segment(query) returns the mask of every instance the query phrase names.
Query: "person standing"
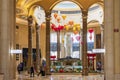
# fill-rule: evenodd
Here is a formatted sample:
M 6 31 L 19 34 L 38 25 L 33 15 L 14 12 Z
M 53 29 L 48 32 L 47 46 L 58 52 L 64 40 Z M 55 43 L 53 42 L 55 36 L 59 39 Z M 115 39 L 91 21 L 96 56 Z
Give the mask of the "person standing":
M 32 65 L 30 68 L 30 77 L 34 77 L 34 67 Z
M 42 72 L 42 66 L 40 66 L 40 70 L 38 74 L 38 77 Z

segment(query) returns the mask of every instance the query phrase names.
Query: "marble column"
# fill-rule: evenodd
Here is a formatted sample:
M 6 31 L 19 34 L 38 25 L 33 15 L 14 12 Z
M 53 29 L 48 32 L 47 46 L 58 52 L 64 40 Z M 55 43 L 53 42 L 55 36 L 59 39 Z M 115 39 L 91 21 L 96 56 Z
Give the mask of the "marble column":
M 51 63 L 50 60 L 50 22 L 51 12 L 49 11 L 45 11 L 46 23 L 46 73 L 47 75 L 51 74 L 50 71 L 50 67 Z
M 100 24 L 101 32 L 101 49 L 104 49 L 104 24 Z M 102 70 L 104 70 L 104 55 L 105 54 L 101 53 L 101 60 Z
M 83 27 L 82 38 L 83 43 L 82 48 L 82 64 L 83 68 L 82 71 L 82 75 L 83 75 L 87 76 L 88 74 L 88 65 L 87 52 L 87 21 L 88 11 L 84 10 L 82 12 L 83 23 Z
M 104 0 L 105 7 L 104 11 L 105 9 L 105 13 L 104 17 L 105 15 L 104 20 L 104 37 L 105 49 L 106 53 L 105 51 L 105 57 L 104 55 L 105 59 L 104 64 L 105 68 L 104 66 L 105 72 L 105 80 L 115 80 L 114 75 L 115 70 L 113 69 L 115 69 L 114 64 L 115 66 L 114 61 L 114 0 Z
M 115 79 L 113 80 L 120 80 L 120 0 L 115 0 L 114 3 L 114 47 L 115 51 L 114 49 L 115 57 L 115 64 L 114 62 L 115 68 Z
M 3 73 L 4 75 L 4 80 L 11 80 L 15 79 L 16 74 L 15 73 L 16 70 L 15 65 L 16 67 L 15 60 L 15 55 L 10 52 L 11 49 L 15 49 L 15 43 L 14 45 L 15 41 L 15 37 L 14 39 L 15 35 L 15 7 L 16 1 L 14 0 L 1 0 L 0 3 L 0 73 Z
M 28 54 L 27 67 L 29 72 L 31 66 L 33 65 L 32 54 L 32 30 L 33 18 L 34 17 L 30 16 L 28 18 Z
M 39 45 L 39 27 L 40 27 L 36 22 L 36 64 L 37 72 L 39 72 L 40 64 L 41 60 L 40 59 L 40 54 L 41 56 Z

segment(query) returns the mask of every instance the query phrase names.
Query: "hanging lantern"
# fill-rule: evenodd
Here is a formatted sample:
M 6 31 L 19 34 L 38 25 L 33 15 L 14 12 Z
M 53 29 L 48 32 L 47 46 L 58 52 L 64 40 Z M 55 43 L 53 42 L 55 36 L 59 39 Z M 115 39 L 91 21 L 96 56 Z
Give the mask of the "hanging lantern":
M 58 15 L 57 13 L 54 13 L 54 17 L 55 19 L 59 16 Z
M 69 21 L 69 25 L 73 25 L 75 23 L 73 21 Z
M 92 36 L 93 30 L 92 28 L 88 30 L 90 34 L 90 38 L 89 36 L 90 40 L 92 40 Z
M 74 24 L 73 27 L 77 27 L 77 24 Z
M 69 30 L 69 26 L 67 25 L 65 25 L 65 29 L 68 30 Z
M 81 29 L 81 27 L 79 26 L 77 26 L 77 30 L 80 31 Z
M 66 25 L 63 26 L 65 30 L 66 26 Z
M 63 20 L 65 20 L 67 16 L 63 14 L 62 16 Z
M 57 22 L 60 23 L 60 17 L 57 17 Z
M 76 27 L 73 27 L 73 31 L 76 31 Z
M 92 27 L 91 29 L 88 30 L 90 34 L 91 33 L 93 32 L 93 31 Z
M 75 35 L 79 33 L 78 32 L 76 29 L 74 32 Z

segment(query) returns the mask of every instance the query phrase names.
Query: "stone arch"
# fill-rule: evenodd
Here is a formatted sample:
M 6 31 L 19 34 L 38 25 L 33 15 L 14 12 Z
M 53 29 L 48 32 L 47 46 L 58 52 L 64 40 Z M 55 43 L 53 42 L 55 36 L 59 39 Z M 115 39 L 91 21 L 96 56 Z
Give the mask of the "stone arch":
M 28 9 L 28 16 L 31 15 L 33 15 L 35 8 L 39 5 L 35 5 L 31 7 Z
M 97 4 L 102 8 L 104 8 L 104 2 L 103 1 L 99 1 L 94 3 L 90 5 L 89 5 L 88 9 L 95 4 Z
M 55 2 L 51 5 L 50 10 L 52 10 L 55 6 L 61 2 L 64 2 L 60 0 L 59 0 Z M 81 10 L 83 9 L 82 5 L 79 5 L 81 4 L 77 1 L 75 0 L 71 0 L 69 1 L 71 2 L 72 2 L 79 6 Z M 63 1 L 68 1 L 70 0 L 65 0 Z
M 92 20 L 88 22 L 88 24 L 98 22 L 99 24 L 99 21 L 97 20 Z
M 95 3 L 91 5 L 90 7 L 88 8 L 88 22 L 92 20 L 96 20 L 99 21 L 100 24 L 102 24 L 104 22 L 104 11 L 103 11 L 103 8 L 100 3 Z M 95 14 L 94 16 L 92 15 L 92 16 L 90 16 L 92 13 L 90 13 L 90 11 L 94 11 L 95 9 L 98 11 L 94 12 Z M 94 16 L 97 16 L 97 17 L 94 17 Z M 91 17 L 89 18 L 89 17 Z M 94 6 L 94 7 L 93 6 Z M 90 14 L 89 13 L 90 13 Z M 91 18 L 91 19 L 90 18 Z

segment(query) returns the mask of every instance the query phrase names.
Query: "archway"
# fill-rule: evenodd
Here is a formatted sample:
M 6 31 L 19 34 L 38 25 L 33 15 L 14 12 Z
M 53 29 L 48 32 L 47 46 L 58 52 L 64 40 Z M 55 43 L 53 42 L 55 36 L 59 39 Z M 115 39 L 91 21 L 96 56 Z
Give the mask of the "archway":
M 40 30 L 39 30 L 40 28 L 38 27 L 41 27 L 42 22 L 45 22 L 45 13 L 44 11 L 40 6 L 36 5 L 32 7 L 29 10 L 28 15 L 22 14 L 16 14 L 20 16 L 19 19 L 21 19 L 21 22 L 17 23 L 18 24 L 15 24 L 19 26 L 17 30 L 16 28 L 16 31 L 18 35 L 14 35 L 18 38 L 16 41 L 16 43 L 18 43 L 20 47 L 20 48 L 17 49 L 22 49 L 22 53 L 23 52 L 21 57 L 19 58 L 22 59 L 18 61 L 23 62 L 24 62 L 25 66 L 24 66 L 25 68 L 23 69 L 25 69 L 31 66 L 32 65 L 34 65 L 37 70 L 35 71 L 40 70 L 36 68 L 38 67 L 36 66 L 40 66 L 40 62 L 41 62 L 39 58 L 43 58 L 41 57 L 41 53 L 44 53 L 45 54 L 45 36 L 40 36 Z M 32 21 L 33 20 L 31 24 L 30 25 L 29 20 L 27 24 L 27 21 L 30 15 L 34 16 L 32 17 Z M 39 42 L 43 39 L 44 39 L 41 43 Z M 19 24 L 22 23 L 22 26 Z M 28 53 L 30 53 L 30 57 L 29 55 Z M 41 46 L 42 48 L 40 51 Z M 45 35 L 45 30 L 44 33 Z M 31 52 L 28 51 L 30 50 Z M 32 60 L 27 60 L 30 59 Z M 45 57 L 45 55 L 43 56 Z M 25 17 L 22 17 L 23 16 Z M 41 44 L 43 45 L 40 45 Z
M 100 5 L 96 3 L 97 4 L 92 5 L 89 9 L 88 14 L 88 30 L 90 34 L 93 33 L 94 33 L 94 37 L 93 35 L 94 40 L 92 41 L 90 41 L 91 42 L 93 42 L 93 48 L 92 48 L 90 53 L 88 54 L 95 54 L 96 55 L 95 59 L 95 63 L 93 64 L 94 68 L 94 72 L 95 71 L 99 72 L 97 71 L 103 71 L 104 67 L 103 69 L 104 63 L 104 52 L 101 50 L 104 50 L 104 40 L 103 42 L 104 36 L 103 38 L 104 34 L 103 36 L 103 29 L 104 31 L 103 26 L 103 21 L 104 17 L 103 13 L 103 9 Z M 98 52 L 96 51 L 95 53 L 95 50 L 100 50 L 100 52 Z M 93 31 L 93 32 L 90 31 L 94 30 Z M 89 49 L 89 44 L 88 47 Z M 88 39 L 88 43 L 89 41 Z
M 81 62 L 80 58 L 81 60 L 81 47 L 80 43 L 81 43 L 80 37 L 81 35 L 80 31 L 82 22 L 82 17 L 81 19 L 82 12 L 81 14 L 80 7 L 78 5 L 73 2 L 68 1 L 64 1 L 62 2 L 61 2 L 55 5 L 52 11 L 52 15 L 51 13 L 52 18 L 51 22 L 53 23 L 51 27 L 51 38 L 52 36 L 51 41 L 51 72 L 61 72 L 59 73 L 68 72 L 81 72 L 82 68 Z M 56 47 L 58 48 L 55 48 Z

